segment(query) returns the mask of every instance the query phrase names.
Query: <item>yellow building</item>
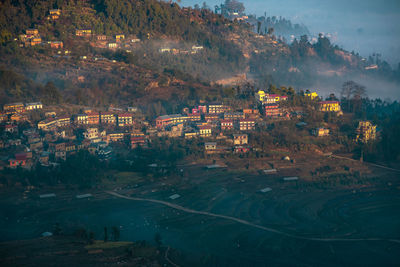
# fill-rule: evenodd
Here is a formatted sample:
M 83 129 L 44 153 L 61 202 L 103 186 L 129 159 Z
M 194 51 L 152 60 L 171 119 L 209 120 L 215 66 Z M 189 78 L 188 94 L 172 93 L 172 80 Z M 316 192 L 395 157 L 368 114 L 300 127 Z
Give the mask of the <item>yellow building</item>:
M 19 102 L 17 103 L 12 103 L 6 104 L 3 106 L 3 110 L 7 113 L 18 112 L 24 112 L 25 110 L 24 104 Z
M 50 18 L 54 20 L 57 20 L 61 14 L 61 10 L 59 9 L 53 9 L 49 11 L 49 15 L 50 14 L 48 18 L 50 19 Z
M 312 134 L 317 137 L 321 137 L 328 136 L 330 131 L 329 129 L 323 128 L 317 128 L 312 130 Z
M 360 142 L 366 143 L 371 140 L 375 140 L 376 138 L 376 125 L 374 125 L 369 121 L 360 121 L 357 130 L 357 134 L 356 141 L 362 141 Z
M 26 29 L 26 35 L 30 35 L 37 36 L 39 34 L 38 29 Z
M 264 91 L 261 90 L 257 92 L 256 96 L 257 100 L 261 101 L 262 102 L 264 101 L 265 95 L 266 95 Z
M 211 126 L 200 126 L 199 128 L 200 136 L 203 137 L 207 137 L 211 136 L 212 132 L 212 130 Z
M 312 100 L 318 97 L 318 94 L 315 92 L 306 92 L 304 95 L 307 97 L 311 98 Z
M 88 115 L 86 114 L 78 114 L 77 116 L 76 114 L 75 121 L 78 124 L 88 124 Z
M 325 112 L 337 112 L 341 111 L 341 109 L 339 101 L 323 101 L 319 102 L 319 110 Z
M 115 36 L 116 41 L 124 40 L 125 39 L 125 35 L 123 34 L 119 34 Z
M 88 36 L 91 36 L 91 32 L 92 33 L 90 29 L 83 29 L 79 30 L 76 30 L 76 36 L 86 36 L 84 37 Z

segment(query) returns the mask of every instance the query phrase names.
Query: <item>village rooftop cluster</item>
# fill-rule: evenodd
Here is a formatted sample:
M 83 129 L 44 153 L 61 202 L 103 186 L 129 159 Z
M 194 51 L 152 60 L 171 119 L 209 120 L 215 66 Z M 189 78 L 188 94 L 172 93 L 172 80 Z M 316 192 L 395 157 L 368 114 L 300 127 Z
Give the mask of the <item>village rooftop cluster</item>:
M 67 114 L 67 110 L 55 111 L 58 107 L 44 107 L 42 102 L 5 104 L 0 115 L 0 121 L 4 132 L 0 142 L 2 168 L 7 167 L 14 168 L 18 166 L 29 168 L 38 162 L 44 166 L 48 166 L 64 160 L 76 151 L 84 149 L 104 160 L 108 160 L 113 157 L 113 147 L 133 149 L 139 146 L 146 148 L 153 138 L 199 138 L 204 140 L 204 149 L 206 154 L 227 153 L 246 153 L 253 150 L 248 141 L 250 132 L 259 131 L 261 126 L 268 122 L 283 120 L 289 120 L 294 116 L 298 117 L 302 115 L 292 112 L 281 104 L 287 101 L 288 97 L 275 94 L 269 94 L 262 91 L 257 92 L 253 107 L 239 110 L 234 107 L 221 103 L 215 103 L 201 104 L 191 108 L 184 108 L 181 114 L 164 115 L 156 118 L 152 121 L 147 121 L 137 108 L 133 107 L 120 108 L 110 107 L 106 110 L 97 110 L 90 108 L 82 108 L 78 114 Z M 357 141 L 364 142 L 376 138 L 376 127 L 369 122 L 360 122 L 357 132 Z M 318 106 L 320 111 L 341 114 L 340 101 L 319 101 Z M 310 134 L 320 137 L 329 135 L 329 129 L 323 128 L 314 128 Z M 38 121 L 33 118 L 33 113 L 39 113 L 46 118 Z M 307 93 L 306 96 L 315 99 L 319 96 L 315 93 Z M 221 146 L 216 143 L 219 141 L 226 145 Z

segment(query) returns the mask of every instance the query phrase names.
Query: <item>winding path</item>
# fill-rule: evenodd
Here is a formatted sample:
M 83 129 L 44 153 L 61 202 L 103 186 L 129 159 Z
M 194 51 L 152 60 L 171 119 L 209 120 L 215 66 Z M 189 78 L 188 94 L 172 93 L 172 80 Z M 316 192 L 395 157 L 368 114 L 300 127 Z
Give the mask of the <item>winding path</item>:
M 373 241 L 382 241 L 398 243 L 400 244 L 400 240 L 396 239 L 370 238 L 355 238 L 351 239 L 343 238 L 328 238 L 306 237 L 288 233 L 280 230 L 255 224 L 248 221 L 233 217 L 224 215 L 190 209 L 182 206 L 161 200 L 141 198 L 125 196 L 115 192 L 111 191 L 104 191 L 107 193 L 116 197 L 136 201 L 147 202 L 159 204 L 178 210 L 188 213 L 195 214 L 203 215 L 211 217 L 220 218 L 236 222 L 245 225 L 260 229 L 265 231 L 292 238 L 297 239 L 312 241 L 327 242 L 350 242 Z
M 369 165 L 388 170 L 400 173 L 400 170 L 396 169 L 381 165 L 369 162 L 363 161 L 363 163 Z M 343 159 L 352 161 L 356 162 L 360 162 L 361 161 L 350 158 L 336 155 L 333 154 L 328 156 L 329 157 L 340 159 Z

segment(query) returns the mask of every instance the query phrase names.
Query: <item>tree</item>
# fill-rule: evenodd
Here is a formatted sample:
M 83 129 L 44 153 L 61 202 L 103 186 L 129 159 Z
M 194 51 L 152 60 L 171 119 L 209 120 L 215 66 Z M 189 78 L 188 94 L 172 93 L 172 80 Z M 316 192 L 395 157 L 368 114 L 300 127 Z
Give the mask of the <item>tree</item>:
M 160 233 L 156 233 L 154 237 L 155 242 L 157 246 L 157 247 L 161 247 L 162 245 L 162 240 L 161 235 Z
M 346 81 L 342 86 L 341 95 L 341 99 L 345 99 L 347 103 L 347 107 L 349 112 L 350 110 L 351 104 L 351 100 L 356 103 L 359 104 L 361 101 L 362 97 L 366 95 L 366 90 L 365 86 L 359 84 L 353 81 Z
M 226 0 L 224 6 L 229 13 L 232 13 L 236 12 L 240 14 L 244 12 L 245 11 L 245 7 L 244 7 L 243 3 L 240 2 L 235 0 Z
M 90 231 L 89 234 L 88 238 L 88 242 L 89 244 L 93 244 L 94 242 L 95 236 L 93 231 Z
M 107 242 L 108 240 L 108 234 L 107 227 L 104 227 L 104 242 Z
M 114 241 L 118 241 L 120 237 L 120 231 L 118 227 L 114 226 L 112 228 L 112 236 Z
M 59 103 L 61 99 L 61 95 L 57 87 L 55 86 L 53 82 L 48 82 L 41 91 L 41 95 L 43 96 L 43 100 L 42 101 L 47 104 L 52 104 Z

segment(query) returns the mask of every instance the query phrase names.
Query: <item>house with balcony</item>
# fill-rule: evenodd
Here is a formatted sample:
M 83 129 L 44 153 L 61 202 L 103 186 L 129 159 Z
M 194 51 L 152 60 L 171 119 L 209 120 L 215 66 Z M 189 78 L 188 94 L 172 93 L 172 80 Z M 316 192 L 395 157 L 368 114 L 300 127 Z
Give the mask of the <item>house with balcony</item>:
M 210 137 L 212 134 L 212 127 L 208 125 L 203 125 L 205 126 L 201 126 L 197 127 L 199 128 L 199 133 L 201 137 Z
M 319 110 L 323 112 L 340 112 L 341 110 L 340 104 L 339 101 L 320 101 L 319 104 Z
M 274 103 L 269 103 L 271 104 L 266 104 L 264 105 L 265 115 L 268 118 L 275 118 L 281 116 L 281 111 L 278 104 Z

